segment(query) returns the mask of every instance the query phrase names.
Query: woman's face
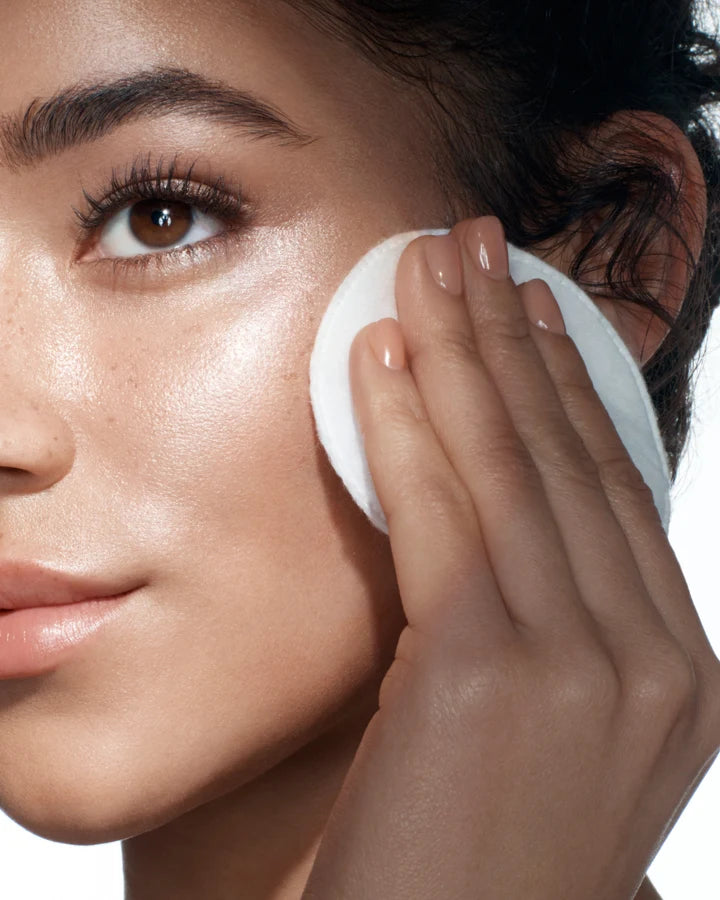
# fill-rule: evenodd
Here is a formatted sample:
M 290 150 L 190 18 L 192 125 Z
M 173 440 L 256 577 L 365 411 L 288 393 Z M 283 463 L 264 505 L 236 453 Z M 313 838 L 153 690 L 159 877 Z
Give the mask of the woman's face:
M 125 601 L 120 614 L 43 675 L 0 681 L 0 807 L 31 830 L 57 840 L 79 843 L 116 840 L 165 821 L 254 777 L 374 696 L 404 622 L 387 538 L 370 525 L 334 474 L 315 435 L 308 390 L 309 359 L 319 320 L 344 275 L 369 248 L 396 232 L 441 225 L 442 200 L 431 183 L 423 130 L 381 74 L 346 48 L 321 35 L 284 3 L 205 0 L 5 0 L 0 33 L 0 114 L 4 128 L 0 166 L 0 295 L 2 323 L 0 416 L 1 560 L 30 560 L 65 571 L 144 585 Z M 107 196 L 114 171 L 118 186 L 149 161 L 151 175 L 185 180 L 211 197 L 220 177 L 226 186 L 224 215 L 208 209 L 187 229 L 187 206 L 176 200 L 172 229 L 153 220 L 141 197 L 126 198 L 82 236 L 74 209 L 86 216 Z M 267 134 L 240 106 L 175 76 L 151 96 L 151 77 L 167 66 L 255 95 L 290 119 L 306 140 Z M 37 98 L 42 102 L 69 88 L 136 77 L 148 76 L 100 103 L 89 96 L 62 122 L 62 110 L 23 130 L 10 124 Z M 245 222 L 230 202 L 239 189 L 251 211 Z M 183 239 L 197 250 L 163 251 Z

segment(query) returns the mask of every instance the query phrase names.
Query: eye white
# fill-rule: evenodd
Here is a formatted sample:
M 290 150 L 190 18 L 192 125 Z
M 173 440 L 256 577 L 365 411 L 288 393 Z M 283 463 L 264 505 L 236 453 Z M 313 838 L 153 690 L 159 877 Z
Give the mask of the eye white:
M 130 214 L 134 203 L 117 213 L 105 223 L 99 240 L 96 246 L 99 258 L 114 257 L 127 257 L 166 252 L 176 248 L 212 237 L 222 231 L 223 225 L 217 219 L 191 207 L 192 224 L 186 234 L 176 243 L 160 247 L 148 247 L 134 235 L 129 222 Z

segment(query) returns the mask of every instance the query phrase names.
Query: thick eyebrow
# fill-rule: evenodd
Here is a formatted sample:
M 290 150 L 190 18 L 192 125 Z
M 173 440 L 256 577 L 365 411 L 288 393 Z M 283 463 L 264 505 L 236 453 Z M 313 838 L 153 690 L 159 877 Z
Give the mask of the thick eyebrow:
M 34 99 L 21 115 L 0 115 L 0 164 L 13 168 L 32 165 L 72 147 L 97 140 L 123 123 L 140 117 L 182 114 L 220 122 L 244 130 L 254 137 L 275 139 L 285 146 L 302 147 L 318 139 L 302 130 L 280 110 L 251 93 L 208 78 L 184 68 L 159 67 L 148 70 L 142 70 L 111 81 L 87 84 L 79 83 L 57 93 L 45 100 Z

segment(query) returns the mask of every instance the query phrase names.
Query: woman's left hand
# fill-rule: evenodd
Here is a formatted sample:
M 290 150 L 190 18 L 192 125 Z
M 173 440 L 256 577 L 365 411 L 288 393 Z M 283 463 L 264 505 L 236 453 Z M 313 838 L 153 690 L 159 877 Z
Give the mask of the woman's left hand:
M 397 286 L 399 325 L 389 318 L 364 329 L 352 345 L 351 374 L 355 404 L 377 493 L 385 512 L 400 594 L 408 623 L 380 690 L 379 701 L 328 821 L 303 899 L 308 900 L 528 900 L 631 900 L 655 854 L 720 747 L 720 664 L 708 641 L 648 488 L 624 448 L 571 338 L 532 325 L 528 311 L 546 308 L 542 318 L 550 322 L 554 300 L 548 286 L 536 280 L 518 288 L 508 276 L 502 230 L 487 232 L 490 264 L 500 268 L 493 278 L 477 264 L 467 242 L 479 225 L 498 229 L 494 217 L 457 224 L 452 232 L 461 248 L 462 294 L 453 296 L 434 281 L 424 259 L 428 235 L 413 241 L 402 255 Z M 385 330 L 406 348 L 410 368 L 394 371 L 379 364 L 366 338 Z

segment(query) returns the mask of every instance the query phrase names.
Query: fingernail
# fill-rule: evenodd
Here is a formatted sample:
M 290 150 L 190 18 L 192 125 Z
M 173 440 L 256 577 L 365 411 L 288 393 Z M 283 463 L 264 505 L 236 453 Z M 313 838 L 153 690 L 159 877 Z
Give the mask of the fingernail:
M 393 370 L 400 370 L 406 368 L 406 360 L 404 342 L 401 329 L 399 323 L 394 318 L 385 318 L 373 324 L 368 330 L 368 340 L 375 356 L 382 365 Z
M 478 270 L 496 280 L 506 280 L 509 276 L 509 263 L 507 243 L 503 227 L 499 219 L 495 216 L 484 216 L 475 220 L 467 227 L 465 238 L 469 252 Z
M 425 242 L 425 253 L 429 269 L 435 281 L 444 289 L 454 295 L 461 295 L 463 291 L 462 264 L 460 248 L 456 240 L 451 235 L 441 235 L 428 238 Z
M 523 303 L 528 317 L 536 327 L 559 334 L 567 334 L 562 313 L 549 285 L 542 279 L 533 279 L 519 286 Z

